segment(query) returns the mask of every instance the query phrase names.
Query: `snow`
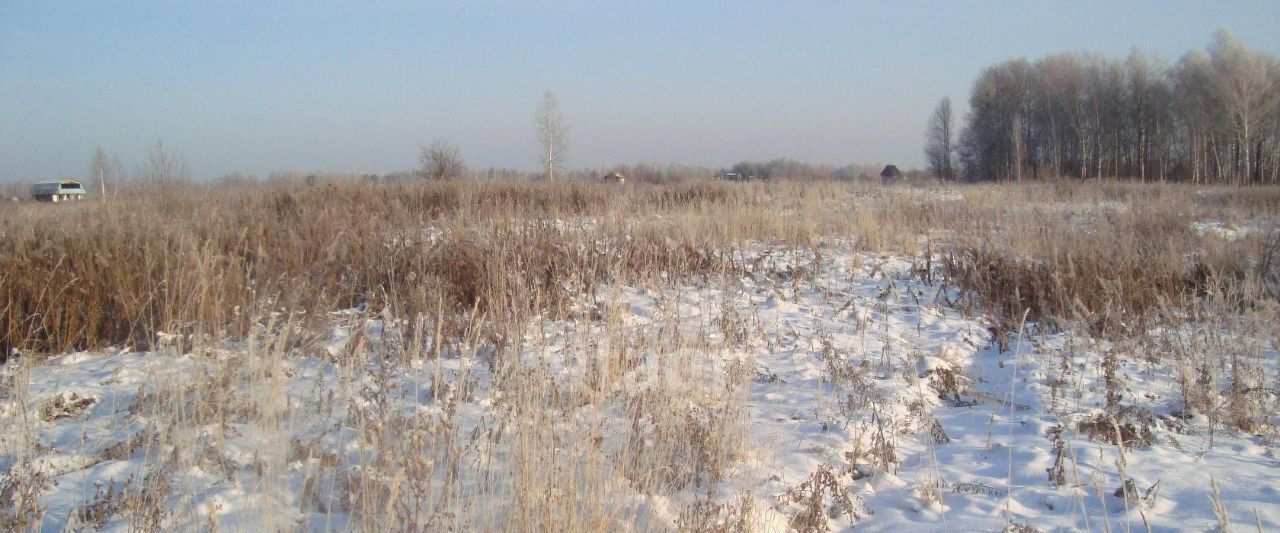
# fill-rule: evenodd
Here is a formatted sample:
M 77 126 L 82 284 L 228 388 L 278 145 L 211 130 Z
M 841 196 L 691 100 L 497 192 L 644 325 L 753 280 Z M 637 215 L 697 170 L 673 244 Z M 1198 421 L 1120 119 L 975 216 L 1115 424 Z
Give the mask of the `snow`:
M 1210 219 L 1198 220 L 1192 223 L 1192 229 L 1200 236 L 1215 236 L 1228 241 L 1233 241 L 1241 239 L 1251 234 L 1266 234 L 1276 228 L 1277 221 L 1263 218 L 1250 219 L 1240 223 L 1227 222 L 1219 219 Z
M 586 382 L 618 338 L 650 353 L 619 377 L 615 395 L 628 398 L 652 390 L 691 400 L 725 391 L 741 397 L 706 399 L 741 417 L 742 450 L 714 491 L 703 484 L 664 493 L 620 489 L 620 526 L 673 528 L 682 510 L 710 492 L 727 503 L 746 493 L 758 530 L 782 530 L 803 508 L 791 495 L 827 465 L 841 489 L 824 495 L 822 519 L 835 529 L 987 531 L 1015 523 L 1043 531 L 1215 529 L 1210 484 L 1216 483 L 1232 523 L 1280 529 L 1280 466 L 1269 438 L 1208 425 L 1206 417 L 1179 419 L 1179 373 L 1172 359 L 1152 360 L 1102 340 L 1029 328 L 999 349 L 986 319 L 943 304 L 957 298 L 956 288 L 928 284 L 913 274 L 916 264 L 910 257 L 854 252 L 848 243 L 833 241 L 817 256 L 801 248 L 751 245 L 752 270 L 732 281 L 690 281 L 601 287 L 581 304 L 613 318 L 552 320 L 540 316 L 530 320 L 518 357 L 565 383 Z M 493 354 L 451 352 L 393 367 L 375 355 L 392 353 L 389 325 L 345 311 L 313 353 L 279 357 L 250 340 L 213 353 L 117 352 L 63 354 L 30 367 L 19 358 L 0 369 L 0 376 L 14 384 L 0 398 L 0 425 L 35 429 L 0 433 L 0 471 L 10 471 L 27 453 L 49 481 L 39 501 L 48 510 L 40 529 L 54 531 L 76 525 L 75 511 L 107 486 L 145 479 L 164 454 L 183 454 L 182 469 L 168 473 L 175 486 L 166 526 L 187 529 L 215 522 L 225 529 L 347 528 L 357 520 L 336 500 L 340 475 L 351 472 L 364 450 L 352 422 L 361 409 L 459 421 L 459 435 L 490 430 L 509 391 L 495 391 L 487 358 Z M 1152 416 L 1152 442 L 1123 447 L 1091 439 L 1080 428 L 1106 405 L 1101 361 L 1105 354 L 1118 355 L 1123 403 Z M 160 394 L 204 394 L 217 379 L 232 379 L 236 399 L 224 399 L 226 413 L 191 413 L 163 443 L 147 439 L 160 419 L 149 400 Z M 587 406 L 556 420 L 563 432 L 599 432 L 605 450 L 618 450 L 630 424 L 617 405 L 599 409 Z M 71 394 L 95 401 L 62 418 L 40 419 L 40 402 Z M 1052 486 L 1047 473 L 1056 458 L 1050 430 L 1062 427 L 1065 486 Z M 1275 341 L 1256 344 L 1264 375 L 1277 376 Z M 356 362 L 347 356 L 356 341 L 376 354 Z M 1131 500 L 1114 494 L 1130 478 L 1138 494 Z M 106 529 L 129 529 L 129 517 L 114 517 Z M 733 383 L 734 368 L 749 369 L 741 390 Z M 462 483 L 480 484 L 478 473 L 463 474 Z M 511 461 L 509 454 L 493 453 L 492 461 Z

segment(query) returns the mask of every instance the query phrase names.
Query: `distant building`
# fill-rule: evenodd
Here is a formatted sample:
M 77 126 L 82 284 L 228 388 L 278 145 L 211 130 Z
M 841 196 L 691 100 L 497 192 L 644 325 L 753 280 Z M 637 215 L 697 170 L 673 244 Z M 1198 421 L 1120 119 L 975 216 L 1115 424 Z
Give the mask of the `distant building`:
M 729 181 L 753 181 L 756 177 L 753 175 L 747 175 L 735 172 L 722 172 L 716 177 L 719 179 Z
M 887 183 L 901 180 L 903 177 L 903 173 L 894 165 L 890 164 L 885 167 L 880 174 L 883 182 Z
M 73 179 L 64 179 L 55 181 L 38 182 L 32 185 L 32 198 L 38 201 L 53 202 L 83 200 L 87 193 L 82 184 Z
M 626 180 L 625 176 L 620 172 L 615 171 L 605 175 L 600 180 L 605 183 L 610 183 L 625 184 Z

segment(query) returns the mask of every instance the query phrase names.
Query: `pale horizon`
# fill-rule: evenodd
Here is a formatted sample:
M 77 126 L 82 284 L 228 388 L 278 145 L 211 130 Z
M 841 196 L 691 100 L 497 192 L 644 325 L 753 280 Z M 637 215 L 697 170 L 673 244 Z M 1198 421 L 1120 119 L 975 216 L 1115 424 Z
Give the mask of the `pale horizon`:
M 27 181 L 85 174 L 95 147 L 123 160 L 126 171 L 135 171 L 157 139 L 188 162 L 193 178 L 206 179 L 238 171 L 264 178 L 274 171 L 391 172 L 416 168 L 419 148 L 439 138 L 455 144 L 467 165 L 536 171 L 539 157 L 532 116 L 544 90 L 556 93 L 569 127 L 567 166 L 577 168 L 635 162 L 680 162 L 714 167 L 781 157 L 822 164 L 893 163 L 905 169 L 922 167 L 925 123 L 938 100 L 950 96 L 962 118 L 971 85 L 983 68 L 1009 58 L 1086 50 L 1120 58 L 1136 47 L 1171 64 L 1191 49 L 1202 49 L 1222 27 L 1253 49 L 1280 54 L 1280 2 L 1027 4 L 1006 2 L 819 5 L 713 3 L 645 5 L 536 2 L 344 5 L 221 3 L 214 6 L 117 3 L 5 5 L 0 17 L 0 181 Z

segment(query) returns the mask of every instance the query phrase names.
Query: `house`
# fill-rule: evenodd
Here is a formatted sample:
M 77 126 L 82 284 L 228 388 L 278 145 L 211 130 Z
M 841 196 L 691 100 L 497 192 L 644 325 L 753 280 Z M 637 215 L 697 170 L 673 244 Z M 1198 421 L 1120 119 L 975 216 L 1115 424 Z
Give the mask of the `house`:
M 87 192 L 81 183 L 73 179 L 61 179 L 63 180 L 39 182 L 33 184 L 31 193 L 33 200 L 49 202 L 72 201 L 85 199 Z
M 904 174 L 894 165 L 890 164 L 885 167 L 880 174 L 883 182 L 888 183 L 902 180 Z
M 625 176 L 621 172 L 615 171 L 602 177 L 601 181 L 605 183 L 610 183 L 625 184 L 626 180 Z

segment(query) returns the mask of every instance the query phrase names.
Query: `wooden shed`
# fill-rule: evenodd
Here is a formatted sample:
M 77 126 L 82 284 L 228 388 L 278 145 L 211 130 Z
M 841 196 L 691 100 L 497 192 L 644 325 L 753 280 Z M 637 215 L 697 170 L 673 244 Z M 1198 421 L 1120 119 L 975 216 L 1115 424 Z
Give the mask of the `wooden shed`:
M 894 165 L 890 164 L 885 167 L 880 174 L 882 181 L 886 183 L 901 180 L 904 176 L 902 172 Z

